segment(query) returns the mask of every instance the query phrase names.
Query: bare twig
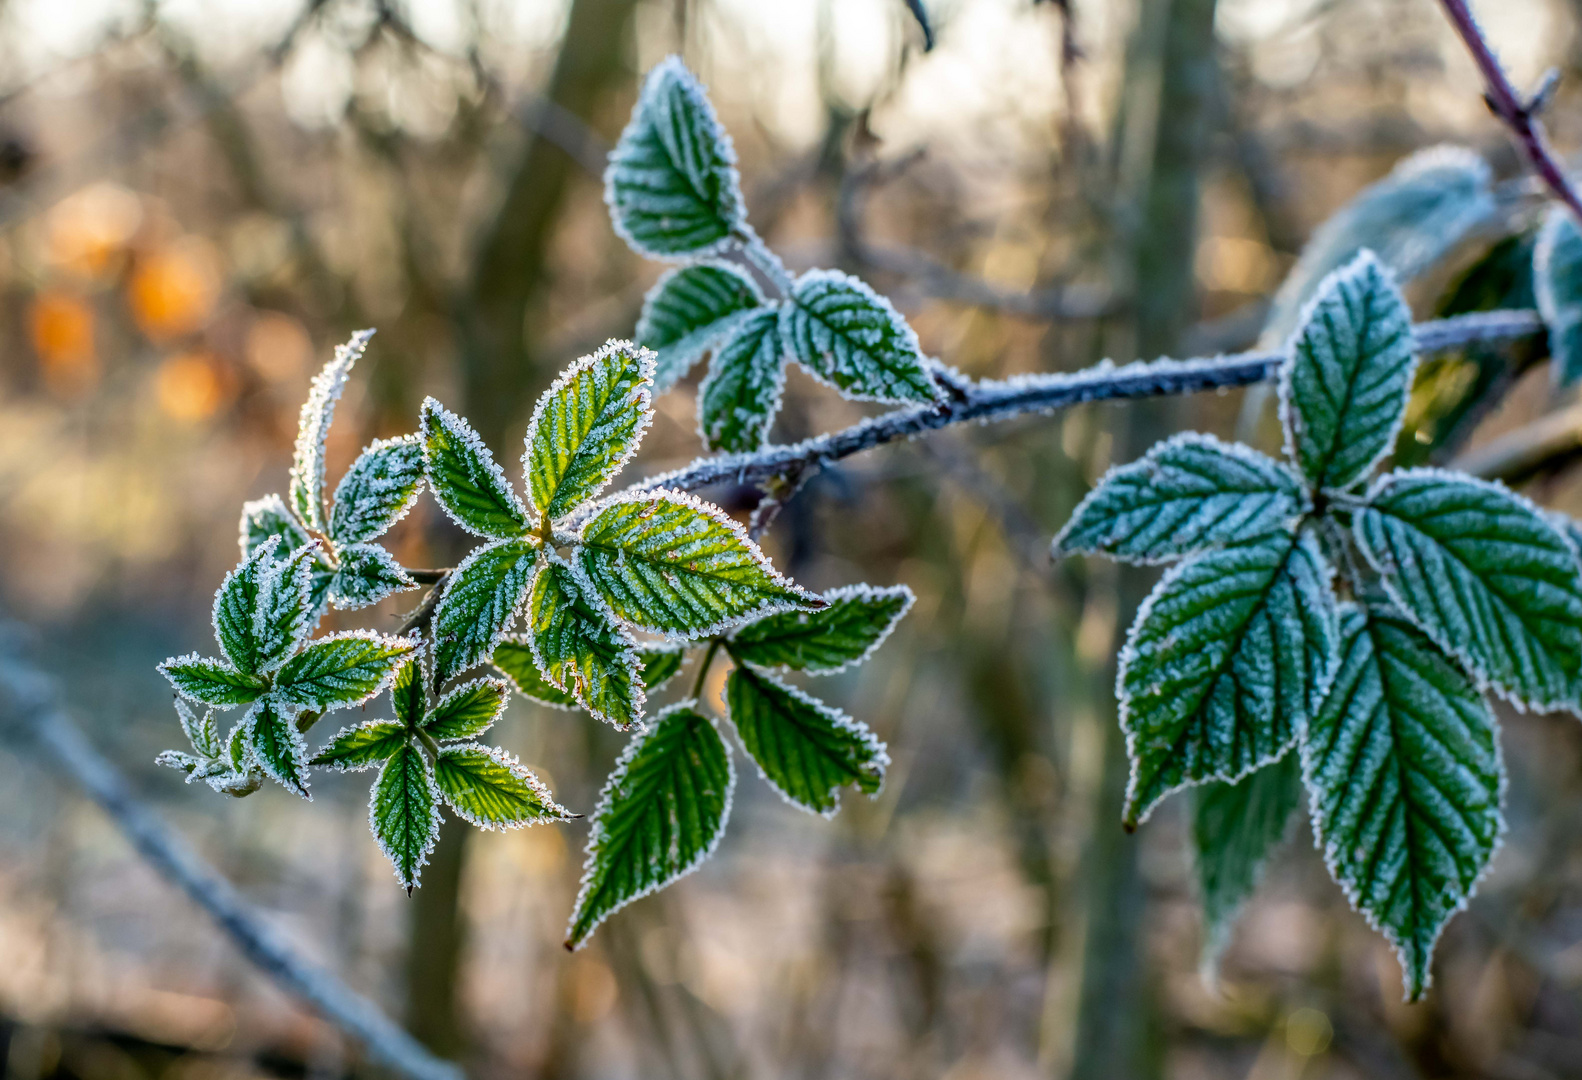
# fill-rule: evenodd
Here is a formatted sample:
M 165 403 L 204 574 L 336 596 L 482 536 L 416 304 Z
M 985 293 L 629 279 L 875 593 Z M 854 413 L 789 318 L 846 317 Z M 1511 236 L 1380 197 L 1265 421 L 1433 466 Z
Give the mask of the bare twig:
M 1556 197 L 1565 204 L 1582 225 L 1582 201 L 1549 144 L 1538 116 L 1553 85 L 1547 82 L 1531 99 L 1525 99 L 1513 86 L 1465 0 L 1440 0 L 1441 5 L 1466 46 L 1484 78 L 1486 85 L 1484 97 L 1490 108 L 1511 131 L 1531 168 Z
M 397 632 L 397 636 L 405 635 L 416 629 L 426 626 L 432 617 L 444 590 L 444 585 L 451 571 L 449 568 L 437 571 L 424 571 L 425 574 L 437 574 L 430 589 L 418 607 L 406 617 Z
M 282 989 L 312 1007 L 347 1034 L 365 1045 L 372 1056 L 408 1080 L 463 1080 L 461 1069 L 436 1057 L 392 1021 L 378 1007 L 284 941 L 240 894 L 134 795 L 124 776 L 92 746 L 70 715 L 61 708 L 53 680 L 11 658 L 0 658 L 1 726 L 12 728 L 38 747 L 64 777 L 76 783 L 104 811 L 151 866 L 208 913 L 245 956 Z

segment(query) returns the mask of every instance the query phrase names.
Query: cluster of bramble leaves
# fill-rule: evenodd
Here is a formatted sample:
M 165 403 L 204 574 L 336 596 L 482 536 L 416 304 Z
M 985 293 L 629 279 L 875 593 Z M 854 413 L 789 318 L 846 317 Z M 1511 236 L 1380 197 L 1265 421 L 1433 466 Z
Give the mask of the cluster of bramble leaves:
M 1267 849 L 1282 837 L 1305 785 L 1317 843 L 1348 898 L 1395 945 L 1411 999 L 1428 986 L 1431 951 L 1446 921 L 1469 897 L 1501 837 L 1504 777 L 1489 689 L 1521 708 L 1582 710 L 1582 565 L 1565 525 L 1502 486 L 1439 469 L 1401 469 L 1367 481 L 1395 442 L 1416 366 L 1410 314 L 1388 271 L 1367 250 L 1324 280 L 1301 316 L 1279 379 L 1286 462 L 1196 433 L 1173 437 L 1105 477 L 1054 541 L 1054 553 L 1096 552 L 1135 562 L 1178 560 L 1138 611 L 1121 658 L 1117 687 L 1132 769 L 1123 820 L 1133 826 L 1177 788 L 1201 784 L 1194 824 L 1211 939 L 1221 940 Z

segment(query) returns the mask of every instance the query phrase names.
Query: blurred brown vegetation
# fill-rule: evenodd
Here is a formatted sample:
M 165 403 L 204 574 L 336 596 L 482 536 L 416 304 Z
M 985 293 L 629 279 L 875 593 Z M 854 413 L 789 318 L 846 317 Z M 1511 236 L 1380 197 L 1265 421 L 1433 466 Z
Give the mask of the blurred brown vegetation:
M 794 811 L 745 775 L 726 842 L 702 872 L 621 914 L 575 956 L 558 945 L 577 882 L 584 825 L 447 838 L 416 899 L 407 901 L 366 833 L 364 784 L 326 775 L 309 805 L 274 789 L 237 803 L 182 784 L 151 760 L 178 735 L 154 662 L 203 643 L 213 588 L 233 562 L 240 502 L 283 488 L 297 411 L 312 371 L 355 326 L 380 328 L 330 434 L 332 478 L 370 438 L 411 431 L 424 393 L 463 409 L 509 461 L 536 395 L 568 361 L 632 327 L 656 268 L 628 252 L 607 224 L 597 170 L 647 67 L 674 50 L 705 78 L 739 149 L 753 222 L 794 268 L 837 265 L 867 276 L 911 317 L 927 350 L 978 376 L 1243 347 L 1312 226 L 1408 152 L 1446 140 L 1472 144 L 1509 177 L 1520 163 L 1481 103 L 1475 73 L 1429 0 L 939 1 L 931 54 L 899 0 L 761 4 L 740 0 L 306 0 L 99 4 L 7 0 L 0 21 L 0 599 L 67 683 L 76 711 L 144 793 L 289 935 L 479 1076 L 611 1077 L 1552 1078 L 1582 1075 L 1582 732 L 1568 717 L 1505 715 L 1511 831 L 1480 894 L 1445 934 L 1429 1001 L 1404 1007 L 1394 958 L 1331 884 L 1302 831 L 1275 861 L 1213 986 L 1198 975 L 1199 924 L 1179 799 L 1133 838 L 1117 824 L 1124 771 L 1111 691 L 1115 645 L 1152 576 L 1081 560 L 1051 566 L 1046 541 L 1105 467 L 1184 427 L 1235 435 L 1242 394 L 1092 408 L 883 449 L 823 475 L 788 508 L 767 541 L 777 562 L 811 587 L 905 581 L 920 600 L 891 643 L 827 694 L 886 738 L 895 764 L 879 799 L 851 799 L 830 823 Z M 0 1061 L 15 1080 L 344 1074 L 361 1069 L 356 1048 L 259 979 L 195 910 L 138 862 L 107 821 L 23 756 L 0 750 Z M 1582 146 L 1582 8 L 1562 0 L 1484 0 L 1488 29 L 1522 84 L 1553 63 L 1566 75 L 1548 119 L 1562 151 Z M 516 703 L 501 735 L 575 810 L 589 810 L 622 740 L 587 719 Z M 664 398 L 637 472 L 678 464 L 698 453 L 689 383 Z M 793 374 L 776 438 L 793 439 L 853 422 L 863 411 Z M 405 565 L 446 566 L 461 540 L 426 499 L 391 539 Z M 1518 383 L 1475 438 L 1508 432 L 1557 404 L 1541 370 Z M 1582 488 L 1562 473 L 1528 487 L 1549 506 L 1582 512 Z M 1477 251 L 1412 290 L 1422 315 Z M 395 627 L 400 605 L 385 604 L 370 624 Z

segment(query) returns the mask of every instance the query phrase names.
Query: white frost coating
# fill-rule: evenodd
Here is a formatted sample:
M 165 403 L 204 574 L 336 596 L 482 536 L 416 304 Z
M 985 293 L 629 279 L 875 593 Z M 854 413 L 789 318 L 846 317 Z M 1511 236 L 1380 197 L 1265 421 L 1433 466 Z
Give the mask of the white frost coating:
M 435 782 L 435 789 L 448 807 L 466 822 L 486 831 L 505 831 L 537 824 L 571 820 L 580 817 L 556 802 L 550 789 L 532 772 L 520 763 L 516 757 L 499 748 L 467 742 L 444 746 L 441 751 L 441 758 L 464 751 L 480 752 L 509 772 L 534 794 L 546 808 L 547 812 L 536 817 L 510 821 L 496 822 L 476 816 L 449 799 Z
M 233 584 L 243 575 L 252 575 L 255 581 L 260 573 L 260 566 L 270 566 L 274 561 L 274 553 L 281 543 L 281 536 L 272 536 L 256 548 L 253 554 L 244 558 L 241 563 L 226 574 L 217 590 L 211 611 L 211 624 L 216 640 L 227 661 L 239 671 L 245 671 L 246 667 L 238 662 L 238 658 L 232 656 L 225 643 L 225 635 L 221 628 Z M 249 611 L 228 613 L 246 620 L 248 631 L 253 632 L 256 607 Z M 258 638 L 254 637 L 253 645 L 256 651 Z
M 311 537 L 277 493 L 243 503 L 239 527 L 240 559 L 246 559 L 251 553 L 252 538 L 264 529 L 270 529 L 268 535 L 279 532 L 286 547 L 294 549 L 308 542 Z
M 565 712 L 575 712 L 582 708 L 581 704 L 575 700 L 569 703 L 550 701 L 535 696 L 522 689 L 515 678 L 497 663 L 491 662 L 491 666 L 502 675 L 511 688 L 538 706 Z M 498 650 L 499 645 L 508 643 L 527 649 L 536 667 L 538 659 L 532 655 L 531 634 L 503 634 L 491 654 Z M 546 685 L 552 687 L 540 668 L 537 673 Z
M 902 606 L 884 627 L 872 643 L 859 655 L 837 666 L 810 666 L 800 669 L 802 674 L 821 677 L 838 674 L 863 664 L 882 646 L 900 622 L 911 610 L 917 598 L 908 585 L 876 586 L 864 583 L 831 589 L 820 595 L 833 607 L 846 600 L 879 601 L 895 597 L 903 597 Z M 784 665 L 770 667 L 753 663 L 755 669 L 766 673 L 770 671 L 788 672 L 795 670 Z M 737 626 L 728 636 L 732 640 L 739 634 L 743 626 Z
M 375 719 L 348 726 L 337 732 L 321 750 L 320 754 L 327 752 L 343 740 L 358 732 L 370 732 L 380 728 L 389 728 L 392 736 L 403 732 L 403 727 L 398 721 Z M 316 763 L 309 759 L 312 767 L 324 769 L 340 773 L 351 773 L 362 772 L 384 765 L 385 758 L 370 758 L 360 762 L 341 759 Z
M 603 478 L 588 487 L 578 505 L 594 500 L 620 472 L 635 454 L 654 416 L 651 398 L 657 357 L 653 351 L 626 340 L 610 339 L 595 352 L 582 357 L 563 371 L 539 397 L 525 435 L 525 448 L 521 460 L 525 483 L 536 519 L 546 511 L 557 492 L 548 492 L 544 506 L 539 506 L 533 482 L 533 456 L 548 409 L 559 402 L 578 377 L 601 366 L 613 355 L 627 355 L 638 367 L 638 379 L 633 391 L 639 417 L 631 431 L 615 436 L 626 441 L 623 449 L 602 465 Z M 578 446 L 570 448 L 565 467 L 556 481 L 557 490 L 588 446 L 602 440 L 606 445 L 613 440 L 610 421 L 619 417 L 614 415 L 584 432 Z M 611 410 L 615 402 L 605 402 L 604 409 Z M 612 382 L 620 376 L 612 375 Z
M 320 543 L 313 539 L 282 560 L 267 559 L 258 577 L 257 600 L 253 617 L 253 635 L 264 661 L 257 670 L 260 675 L 271 675 L 302 647 L 314 628 L 314 615 L 310 591 L 310 573 Z M 285 626 L 277 625 L 283 618 Z
M 786 346 L 779 332 L 778 318 L 773 315 L 780 304 L 743 313 L 743 318 L 734 321 L 728 331 L 729 338 L 714 349 L 705 377 L 697 390 L 696 431 L 706 448 L 721 445 L 708 429 L 711 417 L 709 410 L 710 399 L 723 379 L 739 373 L 743 381 L 750 381 L 752 374 L 764 374 L 755 370 L 764 341 L 746 357 L 738 359 L 731 348 L 744 336 L 743 326 L 762 311 L 775 322 L 762 333 L 774 336 L 770 345 L 778 355 L 767 365 L 769 378 L 767 393 L 761 385 L 747 394 L 750 399 L 755 392 L 762 405 L 759 409 L 735 404 L 728 414 L 743 428 L 749 430 L 756 424 L 760 429 L 754 443 L 762 445 L 782 407 L 786 377 Z M 726 370 L 737 366 L 748 368 L 746 372 L 736 373 Z
M 220 750 L 213 709 L 208 707 L 201 722 L 185 701 L 178 696 L 174 702 L 181 728 L 195 751 L 203 756 L 213 758 L 219 755 Z
M 706 259 L 667 270 L 646 294 L 633 337 L 656 352 L 654 394 L 662 393 L 687 374 L 705 352 L 718 343 L 740 319 L 766 302 L 755 281 L 734 264 L 718 259 Z M 699 324 L 690 331 L 661 344 L 657 341 L 673 328 L 659 325 L 670 313 L 661 305 L 688 275 L 695 276 L 699 269 L 717 271 L 733 278 L 750 300 L 750 306 L 721 311 L 717 308 L 701 313 L 695 304 L 689 315 L 705 314 L 715 316 Z M 690 293 L 686 300 L 702 300 Z
M 504 502 L 507 513 L 514 513 L 531 526 L 537 523 L 516 494 L 505 473 L 479 435 L 464 419 L 430 396 L 425 398 L 421 408 L 422 425 L 426 428 L 430 422 L 437 422 L 453 438 L 465 447 L 485 470 L 487 478 L 493 481 L 496 491 L 489 493 Z M 425 467 L 435 498 L 448 517 L 467 532 L 492 539 L 504 538 L 492 533 L 487 533 L 463 520 L 448 504 L 433 482 L 437 470 L 425 440 L 424 455 Z
M 478 738 L 499 721 L 507 706 L 511 687 L 508 679 L 482 676 L 458 685 L 449 691 L 434 705 L 426 709 L 418 726 L 426 729 L 440 720 L 448 710 L 455 708 L 457 702 L 472 694 L 481 686 L 486 686 L 497 691 L 498 696 L 490 718 L 474 734 L 460 737 L 440 737 L 443 743 L 468 741 Z
M 616 659 L 625 665 L 630 674 L 632 694 L 632 722 L 621 724 L 605 710 L 592 704 L 581 679 L 573 679 L 570 687 L 556 681 L 550 673 L 554 667 L 545 660 L 536 626 L 525 637 L 534 663 L 545 682 L 563 693 L 570 693 L 582 708 L 595 718 L 611 724 L 616 730 L 623 731 L 642 726 L 646 697 L 646 689 L 641 679 L 641 664 L 636 640 L 577 566 L 550 552 L 529 588 L 529 598 L 537 590 L 539 578 L 552 564 L 565 569 L 572 578 L 580 599 L 587 603 L 606 620 L 606 628 L 622 645 Z M 530 622 L 537 621 L 530 613 Z
M 440 810 L 443 800 L 432 773 L 419 751 L 411 750 L 418 755 L 422 765 L 419 770 L 430 797 L 430 811 L 425 843 L 418 853 L 414 863 L 412 879 L 408 881 L 402 877 L 397 856 L 394 850 L 388 846 L 380 831 L 377 815 L 379 780 L 371 787 L 368 818 L 370 830 L 380 849 L 391 865 L 396 879 L 409 894 L 420 885 L 421 869 L 428 864 L 428 859 L 438 840 L 442 817 Z
M 364 628 L 331 633 L 315 640 L 297 656 L 305 655 L 312 650 L 334 642 L 353 640 L 366 641 L 387 649 L 404 649 L 401 653 L 383 658 L 377 662 L 386 664 L 386 671 L 379 681 L 368 692 L 357 698 L 326 703 L 314 702 L 309 706 L 322 713 L 359 706 L 376 697 L 392 685 L 406 655 L 420 646 L 415 638 L 390 635 Z M 344 668 L 337 672 L 314 676 L 315 680 L 331 680 L 351 669 Z M 355 666 L 361 668 L 375 661 L 362 661 Z
M 326 526 L 324 515 L 324 495 L 325 477 L 324 446 L 336 405 L 355 362 L 362 355 L 375 331 L 366 329 L 354 333 L 346 345 L 337 346 L 333 357 L 312 381 L 309 395 L 302 407 L 291 472 L 290 493 L 297 515 L 313 530 L 323 532 Z
M 338 484 L 332 501 L 331 522 L 335 521 L 342 506 L 351 501 L 350 517 L 355 521 L 363 520 L 377 512 L 383 523 L 362 537 L 363 542 L 370 541 L 382 535 L 408 514 L 420 496 L 426 476 L 426 470 L 420 472 L 416 482 L 399 502 L 392 501 L 388 494 L 393 490 L 399 492 L 400 485 L 393 484 L 387 476 L 370 485 L 371 490 L 364 492 L 360 498 L 354 498 L 353 491 L 360 478 L 359 466 L 372 456 L 397 448 L 409 448 L 415 452 L 421 466 L 427 463 L 422 453 L 422 441 L 416 433 L 385 439 L 376 439 L 365 448 Z M 347 540 L 338 534 L 331 537 L 339 545 Z
M 298 711 L 275 700 L 272 695 L 265 695 L 252 705 L 241 721 L 245 728 L 250 758 L 266 775 L 305 800 L 313 801 L 306 782 L 307 745 L 303 734 L 294 722 Z M 257 752 L 258 724 L 264 712 L 270 712 L 278 717 L 290 748 L 290 755 L 301 774 L 300 778 L 294 779 L 276 767 L 275 762 L 266 759 Z
M 623 750 L 601 789 L 599 799 L 593 814 L 581 881 L 567 930 L 568 946 L 574 951 L 583 947 L 600 925 L 619 910 L 670 885 L 693 872 L 713 855 L 722 839 L 731 816 L 737 776 L 734 761 L 728 743 L 720 732 L 718 719 L 699 711 L 697 699 L 688 698 L 668 706 L 655 715 L 647 726 L 638 728 L 636 734 Z M 571 944 L 570 936 L 576 924 L 576 913 L 580 911 L 591 887 L 596 866 L 596 847 L 603 836 L 602 817 L 618 784 L 645 741 L 670 714 L 683 710 L 693 711 L 706 718 L 720 740 L 726 765 L 727 776 L 719 827 L 702 850 L 670 877 L 650 884 L 622 900 L 601 915 L 589 926 L 587 934 L 581 941 Z
M 780 333 L 787 352 L 810 374 L 848 400 L 911 404 L 930 396 L 936 402 L 943 399 L 943 392 L 928 371 L 917 335 L 906 320 L 885 297 L 859 278 L 838 270 L 810 270 L 797 279 L 790 302 L 781 307 Z M 907 386 L 909 382 L 921 381 L 927 387 L 909 386 L 912 393 L 902 394 L 880 389 L 860 390 L 838 384 L 835 372 L 847 366 L 830 350 L 822 350 L 819 357 L 803 355 L 803 335 L 797 333 L 799 319 L 811 320 L 868 353 L 879 370 L 877 378 L 882 384 Z M 887 335 L 865 327 L 860 336 L 833 325 L 807 303 L 809 293 L 829 289 L 850 289 L 871 306 L 888 327 Z M 852 379 L 875 380 L 875 372 L 852 372 Z M 874 352 L 875 348 L 894 354 L 888 363 Z M 908 358 L 916 368 L 915 376 L 902 370 Z M 806 344 L 817 347 L 810 339 Z
M 526 554 L 519 556 L 517 562 L 500 581 L 504 588 L 492 588 L 491 599 L 481 612 L 485 617 L 497 608 L 499 599 L 508 601 L 499 616 L 484 624 L 485 633 L 476 637 L 479 627 L 475 621 L 469 626 L 469 637 L 448 639 L 457 641 L 462 653 L 470 662 L 442 672 L 437 670 L 437 657 L 429 686 L 437 691 L 438 683 L 488 658 L 520 616 L 529 596 L 533 580 L 540 569 L 542 548 L 529 546 L 534 565 L 524 575 L 518 568 Z M 452 602 L 472 604 L 476 597 L 461 592 L 469 570 L 483 559 L 493 557 L 503 546 L 524 544 L 523 539 L 506 539 L 483 545 L 473 550 L 449 576 L 433 617 L 431 633 L 437 650 L 442 626 L 448 627 L 445 617 L 449 614 L 448 607 Z M 519 588 L 511 584 L 513 574 L 520 577 Z M 509 590 L 516 588 L 514 596 Z
M 418 585 L 387 549 L 375 543 L 348 544 L 340 550 L 340 565 L 333 578 L 328 595 L 330 603 L 339 610 L 352 610 L 370 606 L 397 592 L 415 589 Z

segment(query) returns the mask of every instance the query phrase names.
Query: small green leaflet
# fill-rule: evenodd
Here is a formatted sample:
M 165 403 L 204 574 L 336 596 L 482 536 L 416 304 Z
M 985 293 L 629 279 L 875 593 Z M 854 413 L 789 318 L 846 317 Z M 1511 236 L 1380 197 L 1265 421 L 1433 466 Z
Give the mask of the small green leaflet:
M 756 763 L 766 781 L 795 806 L 829 817 L 839 808 L 839 788 L 851 784 L 869 796 L 878 793 L 889 759 L 884 746 L 866 726 L 810 696 L 746 665 L 733 669 L 725 687 L 728 709 L 744 748 Z
M 720 247 L 744 225 L 745 215 L 731 141 L 717 120 L 703 88 L 677 57 L 666 58 L 649 73 L 630 121 L 610 156 L 605 176 L 605 196 L 616 231 L 639 253 L 658 258 L 706 254 Z
M 1409 309 L 1390 276 L 1371 251 L 1364 251 L 1322 284 L 1289 348 L 1290 352 L 1280 377 L 1281 411 L 1288 453 L 1317 488 L 1344 489 L 1366 477 L 1391 448 L 1403 418 L 1416 362 Z
M 407 743 L 408 735 L 404 724 L 391 721 L 368 721 L 344 729 L 336 734 L 329 743 L 308 762 L 311 766 L 332 768 L 338 771 L 360 771 L 384 761 Z
M 555 803 L 548 789 L 530 772 L 500 750 L 469 744 L 442 748 L 435 767 L 435 781 L 446 803 L 467 822 L 487 830 L 513 828 L 545 822 L 569 820 L 577 816 Z
M 939 392 L 925 367 L 915 333 L 889 302 L 860 280 L 838 271 L 817 269 L 801 276 L 794 286 L 790 300 L 781 310 L 781 334 L 788 352 L 813 375 L 852 399 L 893 403 L 934 403 Z
M 242 558 L 247 559 L 272 536 L 281 537 L 276 556 L 299 550 L 311 542 L 311 537 L 277 494 L 244 503 L 240 526 L 240 542 Z M 327 601 L 335 572 L 321 551 L 315 549 L 311 571 L 310 598 L 314 617 L 321 613 Z
M 709 261 L 673 269 L 664 274 L 646 296 L 635 334 L 637 343 L 656 352 L 654 392 L 663 392 L 684 376 L 705 352 L 715 347 L 746 314 L 764 303 L 763 296 L 747 274 L 726 263 Z
M 277 562 L 267 557 L 259 575 L 253 618 L 253 642 L 256 649 L 256 671 L 261 674 L 270 674 L 300 648 L 313 629 L 313 615 L 309 586 L 314 546 L 308 546 Z
M 1210 551 L 1174 567 L 1141 606 L 1121 655 L 1117 682 L 1132 771 L 1123 818 L 1128 827 L 1144 821 L 1158 801 L 1180 787 L 1212 780 L 1233 781 L 1284 754 L 1299 736 L 1311 707 L 1327 687 L 1336 652 L 1336 605 L 1328 583 L 1332 573 L 1310 535 L 1277 534 L 1249 544 Z
M 520 536 L 529 530 L 528 514 L 482 440 L 464 419 L 449 411 L 432 398 L 426 398 L 422 408 L 420 426 L 428 480 L 434 496 L 446 512 L 461 528 L 485 538 L 506 539 Z
M 829 607 L 817 612 L 794 611 L 776 614 L 744 625 L 732 634 L 726 645 L 734 659 L 764 668 L 782 668 L 817 675 L 832 674 L 863 662 L 887 637 L 915 600 L 911 589 L 903 585 L 882 588 L 860 585 L 838 588 L 822 595 Z
M 290 497 L 293 510 L 309 529 L 324 532 L 326 528 L 324 516 L 324 492 L 325 478 L 324 445 L 336 405 L 354 364 L 365 350 L 375 330 L 368 329 L 356 332 L 346 344 L 337 347 L 333 358 L 313 380 L 309 395 L 302 408 L 290 477 Z
M 639 650 L 638 657 L 641 668 L 641 680 L 645 692 L 651 692 L 658 689 L 680 672 L 685 658 L 685 651 L 683 647 L 675 645 L 666 646 L 649 646 Z
M 523 462 L 531 504 L 541 517 L 555 521 L 598 494 L 633 455 L 652 416 L 650 399 L 654 362 L 653 354 L 626 341 L 611 341 L 594 354 L 582 358 L 564 372 L 540 398 L 528 428 Z
M 261 661 L 257 621 L 259 594 L 262 580 L 274 567 L 274 553 L 279 547 L 279 539 L 271 539 L 225 576 L 215 598 L 212 616 L 216 639 L 226 659 L 241 673 L 258 673 Z
M 248 743 L 252 758 L 267 775 L 303 798 L 309 799 L 305 776 L 306 746 L 293 715 L 282 711 L 274 701 L 266 697 L 255 704 L 245 719 Z
M 779 333 L 780 314 L 773 307 L 741 317 L 724 344 L 715 350 L 706 379 L 700 385 L 698 411 L 700 432 L 708 449 L 729 452 L 746 452 L 758 449 L 766 440 L 773 419 L 780 407 L 785 375 L 784 352 Z
M 195 653 L 167 660 L 157 667 L 179 694 L 192 701 L 225 708 L 254 701 L 268 689 L 266 682 L 260 677 L 239 672 L 227 662 L 203 657 Z
M 581 887 L 567 933 L 566 947 L 579 948 L 604 919 L 627 904 L 686 875 L 708 858 L 722 835 L 729 812 L 735 777 L 730 755 L 713 722 L 686 702 L 663 711 L 635 736 L 621 756 L 604 789 L 593 821 Z
M 333 578 L 330 593 L 330 600 L 336 608 L 344 610 L 369 606 L 397 592 L 417 588 L 416 584 L 385 547 L 370 543 L 358 543 L 344 546 L 338 551 L 340 565 Z
M 571 567 L 552 556 L 534 580 L 528 605 L 528 620 L 537 667 L 551 685 L 571 693 L 591 714 L 623 731 L 641 719 L 644 697 L 634 639 L 609 618 L 577 580 Z
M 1534 287 L 1538 309 L 1547 329 L 1552 360 L 1551 370 L 1555 386 L 1568 387 L 1582 377 L 1582 233 L 1569 210 L 1557 203 L 1550 210 L 1539 233 L 1533 256 Z
M 579 704 L 573 695 L 550 684 L 540 672 L 527 635 L 505 635 L 493 651 L 489 661 L 507 677 L 520 693 L 540 703 L 567 709 L 577 708 Z
M 475 549 L 450 575 L 433 618 L 435 685 L 440 685 L 489 656 L 520 610 L 526 598 L 538 557 L 538 546 L 526 539 L 507 539 Z
M 423 444 L 416 434 L 376 441 L 364 450 L 337 486 L 331 508 L 328 532 L 337 547 L 370 541 L 380 536 L 409 511 L 421 491 L 425 474 Z
M 1192 828 L 1197 876 L 1204 910 L 1204 966 L 1212 971 L 1229 942 L 1236 918 L 1258 883 L 1269 855 L 1289 836 L 1291 822 L 1301 798 L 1302 782 L 1299 754 L 1290 750 L 1275 763 L 1261 767 L 1236 783 L 1211 782 L 1193 789 Z
M 217 758 L 222 754 L 214 711 L 206 709 L 203 716 L 200 720 L 190 707 L 178 698 L 174 703 L 182 729 L 196 753 L 209 758 Z
M 1439 645 L 1518 704 L 1540 709 L 1577 708 L 1577 679 L 1582 670 L 1582 577 L 1574 548 L 1541 510 L 1503 487 L 1460 474 L 1416 468 L 1387 475 L 1375 484 L 1354 516 L 1354 534 L 1363 556 L 1380 575 L 1391 598 Z
M 314 641 L 280 668 L 275 678 L 275 693 L 282 703 L 323 712 L 359 704 L 374 696 L 389 683 L 401 661 L 415 650 L 415 643 L 410 639 L 392 637 L 365 630 L 332 634 Z
M 1402 966 L 1407 1000 L 1418 1000 L 1428 987 L 1433 947 L 1448 918 L 1464 905 L 1491 858 L 1505 827 L 1500 811 L 1504 782 L 1495 718 L 1472 684 L 1441 651 L 1405 619 L 1384 609 L 1366 611 L 1348 605 L 1342 617 L 1340 667 L 1331 691 L 1312 719 L 1302 755 L 1317 839 L 1332 873 L 1351 901 L 1394 945 Z
M 643 629 L 676 638 L 708 637 L 739 621 L 797 607 L 821 608 L 824 603 L 779 574 L 738 524 L 715 507 L 685 493 L 660 490 L 652 493 L 635 492 L 612 497 L 584 527 L 576 554 L 577 567 L 616 616 Z
M 509 688 L 503 681 L 491 678 L 480 678 L 465 683 L 448 692 L 434 707 L 422 714 L 420 728 L 434 739 L 442 742 L 456 740 L 473 739 L 485 733 L 499 718 L 505 709 Z
M 1112 469 L 1078 506 L 1051 546 L 1053 556 L 1095 551 L 1126 561 L 1147 563 L 1166 560 L 1206 548 L 1242 542 L 1286 529 L 1312 506 L 1298 478 L 1285 466 L 1241 444 L 1227 444 L 1209 435 L 1184 433 L 1154 445 L 1142 459 Z
M 385 764 L 371 794 L 369 818 L 371 830 L 385 855 L 390 859 L 397 878 L 410 895 L 419 882 L 421 870 L 437 840 L 440 825 L 439 794 L 423 753 L 409 744 L 396 750 Z
M 261 784 L 261 774 L 248 763 L 245 745 L 240 748 L 235 761 L 228 748 L 221 743 L 213 709 L 206 709 L 200 720 L 181 698 L 176 698 L 175 705 L 181 726 L 193 750 L 192 754 L 176 751 L 164 751 L 155 758 L 156 764 L 178 769 L 186 774 L 188 783 L 201 780 L 217 792 L 239 797 L 256 791 Z M 237 727 L 236 735 L 245 737 L 246 717 Z

